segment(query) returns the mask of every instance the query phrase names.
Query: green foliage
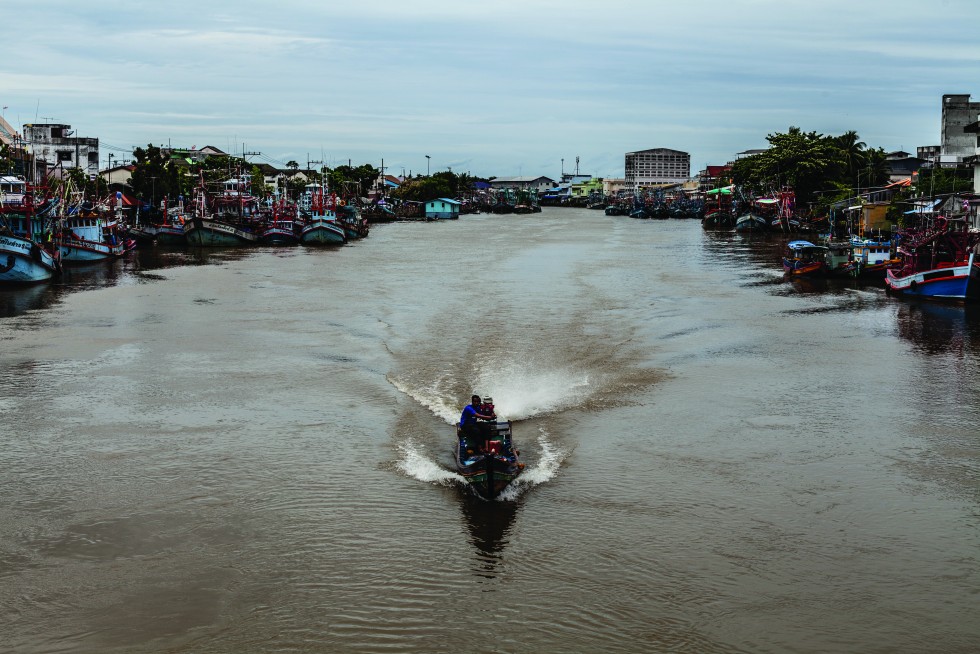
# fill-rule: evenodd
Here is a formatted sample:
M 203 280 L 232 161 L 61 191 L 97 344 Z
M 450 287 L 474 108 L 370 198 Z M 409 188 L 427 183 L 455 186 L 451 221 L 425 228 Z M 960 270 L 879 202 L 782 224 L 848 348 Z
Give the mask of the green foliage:
M 178 195 L 188 195 L 194 181 L 185 174 L 185 169 L 177 162 L 169 159 L 159 147 L 150 144 L 145 148 L 135 148 L 134 153 L 134 169 L 130 178 L 130 185 L 138 197 L 155 206 L 165 197 L 174 201 Z
M 790 127 L 786 133 L 769 134 L 767 138 L 771 147 L 762 153 L 736 161 L 732 169 L 733 181 L 753 194 L 768 194 L 788 184 L 793 188 L 801 205 L 815 203 L 823 205 L 854 195 L 857 189 L 883 185 L 887 179 L 886 153 L 880 148 L 868 150 L 855 131 L 850 131 L 838 136 L 826 136 L 812 131 L 805 133 L 797 127 Z
M 426 202 L 441 197 L 453 197 L 452 188 L 445 177 L 437 176 L 419 177 L 408 180 L 393 192 L 393 196 L 407 201 Z
M 473 192 L 475 182 L 480 179 L 464 173 L 458 175 L 450 171 L 440 171 L 428 177 L 420 175 L 406 181 L 396 190 L 391 194 L 395 197 L 405 200 L 423 202 L 442 197 L 451 198 L 457 198 Z
M 364 164 L 357 167 L 345 165 L 335 168 L 327 173 L 328 185 L 329 190 L 343 197 L 361 197 L 366 196 L 378 178 L 380 171 L 369 164 Z

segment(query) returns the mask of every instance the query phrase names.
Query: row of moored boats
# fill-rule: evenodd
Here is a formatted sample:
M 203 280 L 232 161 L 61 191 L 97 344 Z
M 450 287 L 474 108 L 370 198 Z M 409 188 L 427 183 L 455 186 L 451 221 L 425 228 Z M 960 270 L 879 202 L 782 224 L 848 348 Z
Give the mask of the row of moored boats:
M 154 243 L 165 246 L 230 247 L 261 245 L 339 245 L 368 236 L 369 224 L 356 205 L 345 203 L 333 195 L 327 195 L 320 184 L 310 184 L 297 202 L 262 200 L 249 194 L 247 176 L 224 181 L 221 193 L 209 194 L 199 187 L 191 205 L 163 206 L 153 219 L 127 224 L 118 205 L 113 208 L 109 202 L 95 203 L 75 198 L 50 196 L 43 187 L 34 187 L 20 177 L 3 175 L 0 179 L 0 284 L 27 284 L 48 281 L 58 275 L 64 265 L 85 264 L 118 258 L 141 243 Z

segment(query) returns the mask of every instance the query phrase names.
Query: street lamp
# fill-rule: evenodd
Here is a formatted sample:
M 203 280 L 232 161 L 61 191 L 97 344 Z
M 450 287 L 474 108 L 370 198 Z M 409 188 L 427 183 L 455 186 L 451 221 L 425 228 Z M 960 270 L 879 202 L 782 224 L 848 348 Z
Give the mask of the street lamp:
M 430 174 L 430 155 L 424 155 L 427 160 L 427 178 Z

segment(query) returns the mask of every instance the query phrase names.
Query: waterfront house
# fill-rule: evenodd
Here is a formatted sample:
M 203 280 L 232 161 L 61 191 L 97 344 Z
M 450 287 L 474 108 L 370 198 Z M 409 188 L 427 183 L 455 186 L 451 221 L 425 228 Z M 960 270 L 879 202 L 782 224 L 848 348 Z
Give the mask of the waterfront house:
M 491 185 L 493 189 L 506 189 L 525 190 L 529 189 L 539 193 L 552 189 L 555 185 L 555 180 L 545 176 L 522 176 L 520 177 L 494 178 L 490 180 Z
M 587 197 L 593 194 L 602 194 L 604 179 L 600 178 L 593 178 L 581 183 L 571 185 L 571 197 L 576 198 L 582 198 Z
M 461 203 L 455 200 L 444 198 L 438 198 L 425 203 L 425 217 L 427 220 L 436 219 L 458 219 L 460 210 Z

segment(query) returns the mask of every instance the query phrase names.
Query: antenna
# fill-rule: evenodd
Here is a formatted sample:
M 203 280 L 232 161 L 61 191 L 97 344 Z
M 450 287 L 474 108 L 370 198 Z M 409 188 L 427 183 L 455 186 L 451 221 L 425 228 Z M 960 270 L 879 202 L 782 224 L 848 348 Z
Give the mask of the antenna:
M 575 176 L 578 177 L 579 175 L 579 167 L 580 157 L 576 155 L 575 160 Z

